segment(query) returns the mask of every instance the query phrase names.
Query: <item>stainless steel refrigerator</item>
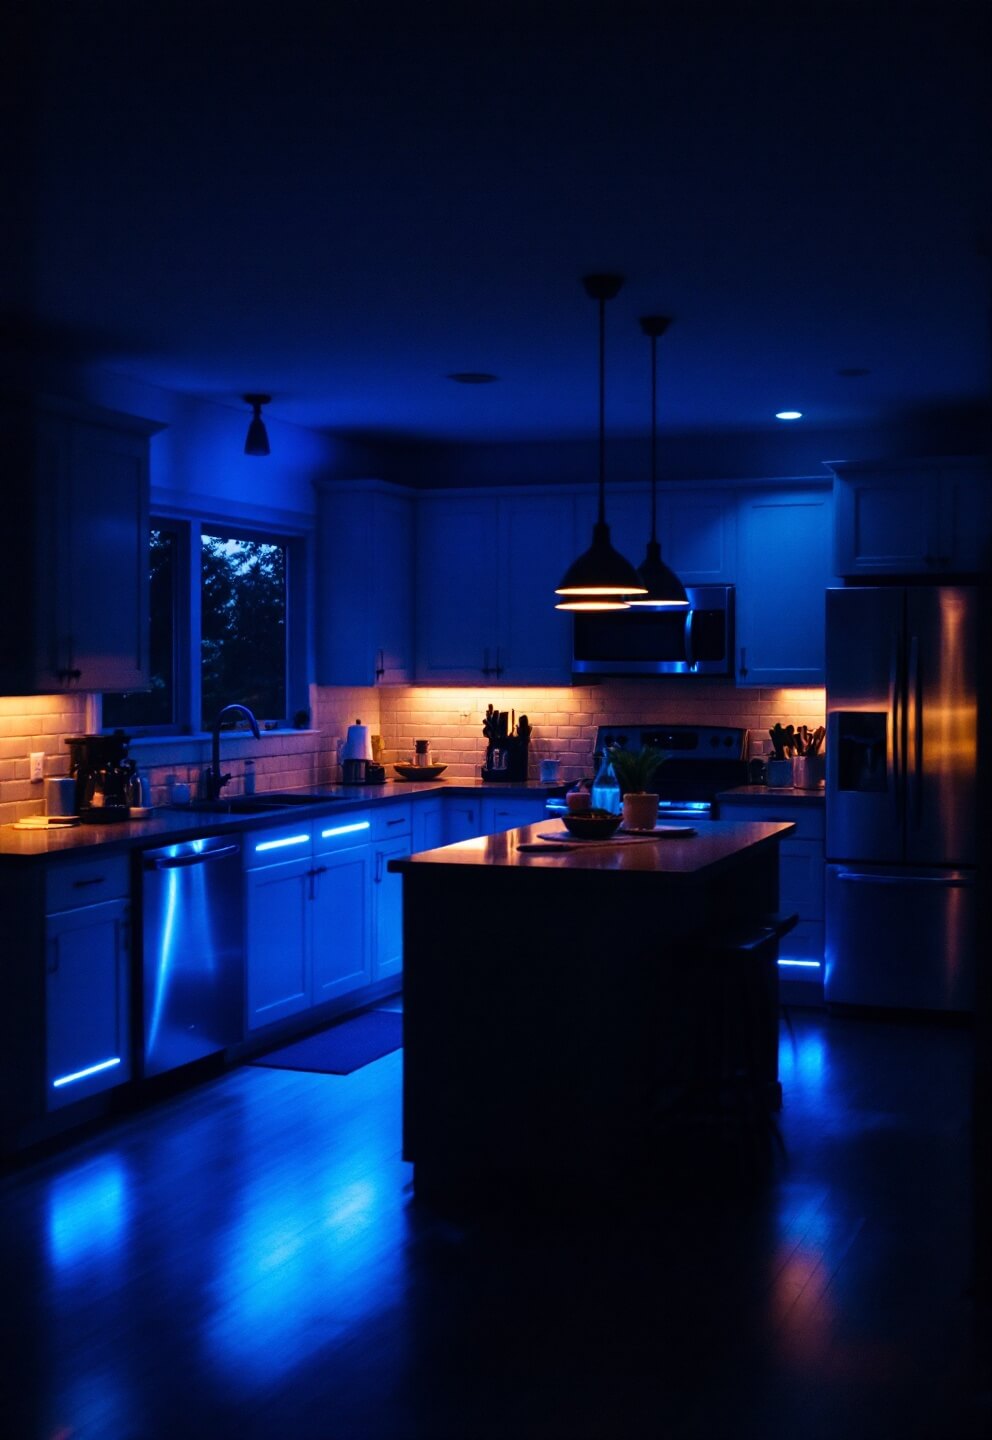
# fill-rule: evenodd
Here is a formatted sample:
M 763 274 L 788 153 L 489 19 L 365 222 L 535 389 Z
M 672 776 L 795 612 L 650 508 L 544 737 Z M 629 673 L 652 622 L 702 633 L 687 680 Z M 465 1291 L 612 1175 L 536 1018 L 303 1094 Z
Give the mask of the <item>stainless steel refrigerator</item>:
M 827 590 L 827 828 L 825 996 L 830 1003 L 965 1012 L 973 1007 L 976 913 L 976 813 L 978 592 L 968 587 L 888 586 Z

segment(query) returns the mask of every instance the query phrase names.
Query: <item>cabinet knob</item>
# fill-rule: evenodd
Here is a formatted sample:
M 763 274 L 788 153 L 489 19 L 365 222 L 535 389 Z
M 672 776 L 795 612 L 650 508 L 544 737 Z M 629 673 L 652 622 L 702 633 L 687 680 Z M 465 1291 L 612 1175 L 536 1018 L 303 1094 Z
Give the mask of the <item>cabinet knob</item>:
M 746 664 L 746 646 L 740 646 L 740 657 L 739 672 L 742 677 L 747 675 L 748 672 Z

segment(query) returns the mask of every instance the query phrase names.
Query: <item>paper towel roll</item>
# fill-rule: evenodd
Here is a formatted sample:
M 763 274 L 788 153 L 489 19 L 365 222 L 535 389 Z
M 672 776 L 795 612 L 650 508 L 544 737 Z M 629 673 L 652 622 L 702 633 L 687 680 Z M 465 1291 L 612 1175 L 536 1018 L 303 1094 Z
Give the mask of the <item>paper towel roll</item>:
M 355 724 L 348 727 L 345 745 L 341 753 L 341 759 L 373 760 L 372 753 L 370 727 L 364 725 L 358 720 Z

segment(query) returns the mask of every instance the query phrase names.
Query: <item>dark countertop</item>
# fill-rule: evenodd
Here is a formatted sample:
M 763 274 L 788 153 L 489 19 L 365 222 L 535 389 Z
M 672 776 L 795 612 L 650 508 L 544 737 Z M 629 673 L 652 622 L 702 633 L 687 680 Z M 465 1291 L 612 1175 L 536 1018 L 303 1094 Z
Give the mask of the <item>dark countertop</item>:
M 789 805 L 800 804 L 813 805 L 822 807 L 825 803 L 825 790 L 821 788 L 816 790 L 760 785 L 747 785 L 720 792 L 716 797 L 718 805 L 759 801 L 773 805 L 785 804 Z
M 548 785 L 537 782 L 489 783 L 478 780 L 447 781 L 439 779 L 429 782 L 392 782 L 371 786 L 328 785 L 302 788 L 298 793 L 315 796 L 313 805 L 294 805 L 281 810 L 275 808 L 252 814 L 215 812 L 187 807 L 156 807 L 147 819 L 99 825 L 87 824 L 52 831 L 21 829 L 12 824 L 0 825 L 0 863 L 45 860 L 98 850 L 106 854 L 159 844 L 168 844 L 202 835 L 269 827 L 328 813 L 340 813 L 427 796 L 491 794 L 498 797 L 540 797 L 566 793 L 566 784 Z
M 551 820 L 494 835 L 466 841 L 389 862 L 389 870 L 409 875 L 428 868 L 517 871 L 556 870 L 573 874 L 577 871 L 652 875 L 676 879 L 731 866 L 747 851 L 774 844 L 795 828 L 788 822 L 746 822 L 723 820 L 701 822 L 693 836 L 619 843 L 601 842 L 574 842 L 574 849 L 549 845 L 547 854 L 519 849 L 547 834 L 560 834 L 566 842 L 571 839 L 560 821 Z

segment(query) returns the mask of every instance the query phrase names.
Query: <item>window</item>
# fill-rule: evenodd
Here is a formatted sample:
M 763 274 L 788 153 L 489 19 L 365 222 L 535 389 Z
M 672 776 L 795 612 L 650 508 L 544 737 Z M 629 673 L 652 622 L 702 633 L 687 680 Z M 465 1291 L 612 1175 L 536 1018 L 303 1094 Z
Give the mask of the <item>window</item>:
M 287 603 L 286 545 L 258 539 L 204 533 L 201 537 L 201 600 L 202 728 L 209 728 L 216 713 L 233 698 L 248 706 L 259 719 L 286 719 L 287 669 L 286 623 Z
M 103 695 L 103 728 L 148 734 L 208 730 L 221 707 L 234 701 L 247 705 L 261 722 L 283 726 L 306 705 L 303 569 L 304 539 L 202 521 L 153 518 L 150 538 L 150 691 L 138 693 Z

